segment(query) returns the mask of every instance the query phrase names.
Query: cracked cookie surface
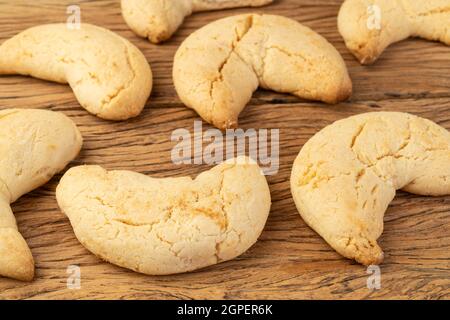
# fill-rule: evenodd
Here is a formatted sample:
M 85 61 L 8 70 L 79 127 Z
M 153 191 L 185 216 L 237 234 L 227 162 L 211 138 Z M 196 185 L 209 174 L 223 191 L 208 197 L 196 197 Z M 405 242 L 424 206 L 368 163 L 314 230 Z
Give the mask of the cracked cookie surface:
M 124 120 L 139 115 L 144 107 L 152 89 L 152 73 L 150 67 L 143 54 L 129 41 L 110 31 L 99 27 L 82 23 L 80 29 L 71 30 L 64 24 L 50 24 L 30 28 L 4 42 L 0 47 L 0 74 L 12 74 L 29 75 L 40 79 L 69 84 L 82 107 L 101 118 L 111 120 Z
M 129 171 L 107 171 L 97 166 L 82 166 L 71 169 L 64 175 L 57 189 L 57 198 L 60 208 L 69 218 L 79 241 L 90 251 L 109 262 L 144 274 L 159 275 L 187 272 L 232 259 L 243 253 L 254 244 L 264 228 L 270 209 L 271 202 L 268 185 L 257 164 L 245 158 L 239 158 L 232 162 L 227 162 L 201 174 L 195 180 L 188 177 L 159 179 Z
M 362 64 L 370 64 L 376 61 L 386 48 L 393 43 L 412 37 L 420 37 L 428 40 L 439 41 L 450 46 L 450 0 L 428 0 L 424 1 L 410 0 L 346 0 L 340 10 L 338 20 L 339 31 L 344 39 L 348 48 Z
M 366 265 L 382 263 L 383 253 L 377 242 L 383 230 L 383 219 L 385 211 L 399 189 L 421 195 L 439 196 L 450 194 L 450 134 L 447 130 L 428 120 L 410 114 L 390 112 L 375 112 L 355 116 L 336 122 L 320 131 L 305 144 L 294 163 L 291 176 L 291 191 L 297 207 L 304 221 L 320 235 L 338 252 L 344 256 Z
M 239 114 L 245 107 L 258 87 L 295 95 L 302 98 L 333 103 L 345 100 L 351 95 L 352 84 L 343 59 L 333 46 L 317 33 L 293 20 L 280 16 L 247 14 L 222 19 L 212 23 L 193 33 L 182 43 L 175 56 L 173 75 L 174 82 L 178 95 L 185 105 L 195 110 L 206 121 L 221 129 L 237 126 Z
M 10 205 L 23 195 L 35 189 L 49 181 L 53 175 L 61 171 L 79 153 L 82 143 L 82 138 L 74 123 L 68 118 L 62 114 L 44 110 L 22 109 L 5 109 L 0 112 L 0 275 L 25 281 L 31 281 L 34 275 L 34 264 L 32 255 L 25 241 L 19 232 Z
M 142 37 L 147 38 L 154 43 L 159 43 L 169 39 L 180 26 L 185 18 L 195 12 L 218 10 L 225 9 L 243 7 L 259 7 L 273 2 L 273 0 L 122 0 L 121 3 L 123 17 L 130 28 L 138 35 Z

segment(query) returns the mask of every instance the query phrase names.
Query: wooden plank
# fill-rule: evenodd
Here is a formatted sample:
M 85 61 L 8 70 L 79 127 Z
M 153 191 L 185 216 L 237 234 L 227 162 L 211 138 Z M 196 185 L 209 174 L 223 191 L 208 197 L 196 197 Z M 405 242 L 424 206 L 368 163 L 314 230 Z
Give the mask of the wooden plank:
M 246 253 L 235 260 L 192 273 L 173 276 L 151 277 L 138 274 L 101 261 L 82 247 L 76 239 L 67 218 L 61 213 L 56 203 L 54 193 L 60 174 L 43 187 L 23 197 L 13 205 L 20 229 L 32 249 L 36 262 L 37 273 L 34 283 L 23 283 L 8 279 L 0 278 L 0 299 L 26 298 L 30 299 L 77 298 L 117 299 L 244 298 L 254 299 L 271 298 L 318 298 L 343 299 L 450 298 L 450 197 L 429 198 L 416 196 L 400 192 L 387 212 L 385 230 L 380 242 L 387 256 L 382 267 L 382 289 L 373 291 L 368 289 L 366 268 L 342 258 L 303 222 L 298 214 L 290 194 L 289 179 L 292 163 L 301 147 L 313 134 L 332 122 L 355 114 L 372 111 L 395 111 L 408 112 L 428 118 L 450 130 L 450 48 L 440 44 L 418 40 L 405 41 L 390 48 L 374 67 L 362 67 L 348 54 L 336 29 L 336 17 L 341 1 L 280 0 L 272 6 L 254 11 L 286 15 L 296 19 L 320 32 L 335 44 L 346 60 L 355 86 L 355 92 L 351 101 L 334 106 L 328 106 L 266 91 L 259 91 L 241 117 L 241 128 L 280 128 L 280 168 L 278 174 L 269 177 L 273 204 L 269 220 L 259 242 Z M 110 169 L 128 169 L 159 177 L 195 175 L 208 168 L 207 166 L 173 165 L 169 154 L 175 143 L 170 140 L 173 129 L 184 128 L 193 131 L 194 121 L 200 118 L 180 103 L 173 88 L 171 77 L 172 59 L 178 45 L 193 30 L 217 18 L 250 10 L 246 9 L 197 14 L 188 18 L 185 24 L 172 40 L 161 46 L 155 46 L 135 36 L 122 21 L 118 1 L 103 0 L 99 1 L 78 1 L 82 9 L 83 21 L 107 27 L 132 40 L 145 54 L 152 65 L 155 76 L 155 88 L 152 97 L 142 115 L 132 120 L 116 123 L 97 119 L 79 107 L 69 87 L 23 77 L 0 77 L 0 108 L 23 107 L 43 108 L 64 112 L 77 123 L 86 141 L 80 157 L 71 165 L 98 164 Z M 0 43 L 21 30 L 37 24 L 66 21 L 65 9 L 71 1 L 42 0 L 38 1 L 0 1 Z M 82 274 L 82 289 L 69 291 L 66 286 L 66 267 L 71 264 L 80 265 Z M 212 127 L 203 124 L 205 130 Z

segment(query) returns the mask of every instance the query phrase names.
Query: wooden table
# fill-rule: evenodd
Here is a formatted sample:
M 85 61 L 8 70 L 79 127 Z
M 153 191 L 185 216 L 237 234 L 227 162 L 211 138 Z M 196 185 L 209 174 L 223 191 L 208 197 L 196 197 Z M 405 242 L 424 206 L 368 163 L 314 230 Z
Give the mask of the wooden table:
M 36 281 L 26 283 L 0 278 L 0 298 L 53 299 L 264 299 L 268 298 L 311 299 L 411 298 L 450 299 L 450 197 L 428 198 L 400 192 L 388 210 L 385 219 L 385 230 L 380 242 L 386 253 L 385 261 L 381 267 L 381 290 L 369 290 L 366 285 L 368 276 L 366 268 L 341 257 L 301 220 L 291 197 L 289 179 L 292 162 L 304 143 L 320 129 L 336 120 L 360 113 L 372 111 L 397 111 L 408 112 L 428 118 L 450 130 L 450 48 L 438 43 L 419 40 L 408 40 L 390 47 L 375 66 L 363 67 L 350 55 L 337 31 L 336 19 L 341 0 L 279 0 L 271 6 L 253 11 L 284 15 L 293 18 L 318 31 L 337 47 L 345 59 L 354 82 L 354 94 L 350 101 L 334 106 L 299 100 L 294 97 L 261 90 L 257 92 L 240 119 L 241 128 L 280 128 L 280 169 L 277 175 L 269 176 L 273 205 L 266 227 L 259 241 L 246 253 L 235 260 L 192 273 L 172 276 L 154 277 L 137 274 L 102 261 L 82 247 L 75 237 L 68 220 L 58 209 L 54 192 L 60 175 L 43 187 L 23 197 L 13 205 L 20 230 L 30 246 L 36 262 Z M 244 9 L 198 14 L 190 17 L 172 40 L 160 46 L 153 45 L 133 34 L 121 18 L 119 0 L 79 1 L 83 21 L 106 27 L 129 39 L 143 51 L 151 64 L 155 77 L 153 93 L 143 113 L 133 120 L 116 123 L 103 121 L 89 114 L 79 106 L 69 87 L 19 76 L 0 77 L 0 108 L 42 108 L 64 112 L 77 123 L 85 139 L 83 151 L 73 164 L 99 164 L 109 169 L 130 169 L 158 177 L 198 174 L 208 167 L 193 165 L 176 165 L 171 162 L 171 150 L 175 143 L 170 140 L 172 131 L 178 128 L 193 130 L 194 121 L 199 119 L 195 112 L 184 107 L 176 95 L 171 77 L 173 55 L 184 38 L 198 28 L 218 18 L 252 10 Z M 67 21 L 66 8 L 75 1 L 49 0 L 0 0 L 0 43 L 28 27 L 40 24 Z M 81 269 L 81 290 L 69 290 L 66 285 L 68 265 L 79 265 Z

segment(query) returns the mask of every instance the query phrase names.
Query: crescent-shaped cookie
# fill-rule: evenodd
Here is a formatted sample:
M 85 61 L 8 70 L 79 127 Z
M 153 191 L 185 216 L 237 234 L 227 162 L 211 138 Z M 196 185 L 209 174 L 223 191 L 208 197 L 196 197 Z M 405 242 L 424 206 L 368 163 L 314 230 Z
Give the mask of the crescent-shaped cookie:
M 338 253 L 365 265 L 382 263 L 383 253 L 377 242 L 383 230 L 383 219 L 385 211 L 399 189 L 421 195 L 439 196 L 450 194 L 450 134 L 447 130 L 428 120 L 405 113 L 377 112 L 359 115 L 338 121 L 320 131 L 305 144 L 294 163 L 291 176 L 291 190 L 297 207 L 305 222 L 327 241 Z
M 78 239 L 87 249 L 108 262 L 142 273 L 152 275 L 163 275 L 187 272 L 232 259 L 242 254 L 256 242 L 264 227 L 269 213 L 271 204 L 269 188 L 266 180 L 257 164 L 245 158 L 240 158 L 217 166 L 201 174 L 194 180 L 189 177 L 158 179 L 130 171 L 108 171 L 98 166 L 81 166 L 70 169 L 63 177 L 57 189 L 57 198 L 60 208 L 69 218 Z
M 317 33 L 293 20 L 281 16 L 267 15 L 247 14 L 222 19 L 208 25 L 190 35 L 182 44 L 175 56 L 173 75 L 174 83 L 179 96 L 185 105 L 195 110 L 206 121 L 221 129 L 237 126 L 238 117 L 258 87 L 295 95 L 299 97 L 333 103 L 345 100 L 351 95 L 352 84 L 343 59 L 333 46 Z
M 127 40 L 108 30 L 88 24 L 81 24 L 80 29 L 69 29 L 66 24 L 50 24 L 34 27 L 26 30 L 6 41 L 0 47 L 0 74 L 12 74 L 29 75 L 40 79 L 69 84 L 79 102 L 85 109 L 101 118 L 111 120 L 124 120 L 139 115 L 144 107 L 152 88 L 152 75 L 150 67 L 143 54 Z
M 82 139 L 80 133 L 73 122 L 63 114 L 44 110 L 22 109 L 6 109 L 0 111 L 0 275 L 24 281 L 31 281 L 34 275 L 34 262 L 30 250 L 17 228 L 16 222 L 11 209 L 10 204 L 23 195 L 35 189 L 49 181 L 53 175 L 61 171 L 71 160 L 75 158 L 81 149 Z
M 450 46 L 450 0 L 428 0 L 424 1 L 412 0 L 346 0 L 339 11 L 338 24 L 339 30 L 345 41 L 348 48 L 362 64 L 370 64 L 376 61 L 386 48 L 392 44 L 410 37 L 418 37 L 441 42 Z
M 181 25 L 186 17 L 195 12 L 219 10 L 224 9 L 242 7 L 256 7 L 266 5 L 273 2 L 273 0 L 121 0 L 122 14 L 129 27 L 138 35 L 142 37 L 147 38 L 154 43 L 159 43 L 169 39 Z

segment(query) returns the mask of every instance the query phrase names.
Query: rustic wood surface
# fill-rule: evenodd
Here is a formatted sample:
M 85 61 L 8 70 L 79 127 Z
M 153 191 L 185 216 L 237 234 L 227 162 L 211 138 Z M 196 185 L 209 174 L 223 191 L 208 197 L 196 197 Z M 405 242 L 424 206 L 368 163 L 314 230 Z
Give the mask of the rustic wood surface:
M 369 290 L 366 285 L 368 276 L 366 268 L 341 257 L 304 223 L 297 212 L 290 193 L 289 178 L 292 162 L 304 143 L 320 129 L 338 119 L 363 112 L 384 110 L 408 112 L 428 118 L 450 130 L 450 48 L 438 43 L 412 39 L 392 46 L 373 67 L 360 66 L 346 49 L 337 31 L 336 18 L 342 0 L 279 0 L 273 5 L 253 11 L 284 15 L 293 18 L 318 31 L 337 47 L 345 59 L 354 82 L 354 95 L 350 101 L 332 107 L 266 91 L 258 91 L 240 119 L 241 128 L 280 128 L 280 169 L 278 174 L 269 177 L 273 204 L 269 219 L 259 242 L 246 253 L 235 260 L 188 274 L 159 277 L 144 276 L 103 262 L 81 246 L 75 237 L 68 220 L 58 209 L 54 192 L 60 175 L 41 188 L 19 199 L 13 206 L 20 230 L 30 246 L 36 262 L 36 279 L 29 283 L 0 278 L 0 299 L 228 299 L 281 299 L 354 299 L 405 298 L 450 299 L 450 197 L 428 198 L 400 192 L 388 210 L 385 219 L 385 231 L 380 240 L 387 257 L 381 268 L 381 290 Z M 173 165 L 170 159 L 171 132 L 179 127 L 193 130 L 193 123 L 200 118 L 180 102 L 173 87 L 171 73 L 173 55 L 184 38 L 194 30 L 218 18 L 252 10 L 243 9 L 197 14 L 188 18 L 175 37 L 159 47 L 135 36 L 121 18 L 119 0 L 79 1 L 45 0 L 0 0 L 0 43 L 28 27 L 40 24 L 67 21 L 66 9 L 69 4 L 80 4 L 83 21 L 106 27 L 129 39 L 145 53 L 154 71 L 154 90 L 145 110 L 137 119 L 116 123 L 99 120 L 80 108 L 69 87 L 20 76 L 0 76 L 0 108 L 42 108 L 64 112 L 77 123 L 85 139 L 83 151 L 73 164 L 99 164 L 111 169 L 129 169 L 159 177 L 199 174 L 206 166 Z M 66 285 L 66 267 L 73 264 L 81 266 L 81 290 L 69 290 Z

